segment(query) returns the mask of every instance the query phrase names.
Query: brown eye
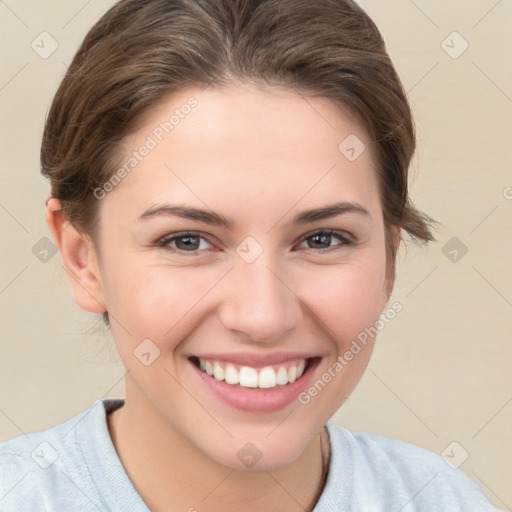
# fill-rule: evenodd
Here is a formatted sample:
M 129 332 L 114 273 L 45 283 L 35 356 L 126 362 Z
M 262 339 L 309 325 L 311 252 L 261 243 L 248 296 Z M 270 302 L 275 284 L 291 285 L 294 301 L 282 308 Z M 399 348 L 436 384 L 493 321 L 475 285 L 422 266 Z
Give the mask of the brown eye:
M 167 236 L 161 239 L 157 242 L 158 246 L 162 247 L 173 252 L 194 253 L 205 249 L 204 244 L 201 247 L 201 241 L 205 241 L 208 245 L 210 242 L 205 238 L 197 233 L 191 232 L 189 233 L 178 233 Z

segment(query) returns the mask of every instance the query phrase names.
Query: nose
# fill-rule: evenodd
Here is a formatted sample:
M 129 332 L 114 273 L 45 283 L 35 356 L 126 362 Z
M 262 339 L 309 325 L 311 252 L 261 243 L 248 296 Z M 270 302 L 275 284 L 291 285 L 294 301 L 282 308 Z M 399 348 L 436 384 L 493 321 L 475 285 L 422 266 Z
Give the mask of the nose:
M 242 333 L 248 342 L 263 344 L 272 344 L 284 339 L 300 325 L 303 313 L 300 300 L 288 283 L 282 268 L 262 256 L 250 264 L 240 260 L 231 273 L 224 300 L 220 308 L 220 319 L 224 327 L 238 334 Z

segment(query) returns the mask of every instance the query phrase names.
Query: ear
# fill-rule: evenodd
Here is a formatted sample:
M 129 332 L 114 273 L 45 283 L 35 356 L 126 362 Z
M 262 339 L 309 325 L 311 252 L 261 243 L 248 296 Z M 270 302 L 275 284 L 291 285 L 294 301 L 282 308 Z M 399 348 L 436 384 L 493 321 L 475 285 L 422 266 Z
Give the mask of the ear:
M 88 236 L 79 234 L 64 215 L 60 201 L 55 198 L 50 198 L 46 204 L 46 217 L 48 225 L 59 251 L 71 284 L 73 297 L 77 305 L 87 311 L 94 313 L 103 313 L 106 309 L 97 254 L 92 242 Z
M 395 275 L 394 266 L 395 262 L 386 254 L 386 275 L 385 279 L 383 292 L 385 301 L 383 309 L 384 309 L 388 302 L 393 290 L 395 281 Z M 393 245 L 395 254 L 397 253 L 400 243 L 402 239 L 401 234 L 401 228 L 398 226 L 392 226 L 391 230 L 392 244 Z

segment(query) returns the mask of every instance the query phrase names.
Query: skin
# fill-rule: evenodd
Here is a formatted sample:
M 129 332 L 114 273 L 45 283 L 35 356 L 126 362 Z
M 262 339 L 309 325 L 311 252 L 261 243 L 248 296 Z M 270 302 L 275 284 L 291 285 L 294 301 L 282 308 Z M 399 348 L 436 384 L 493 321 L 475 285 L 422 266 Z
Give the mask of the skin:
M 364 130 L 350 112 L 324 98 L 303 97 L 291 89 L 234 85 L 221 89 L 189 89 L 177 93 L 147 113 L 135 134 L 126 140 L 127 154 L 142 146 L 155 127 L 193 96 L 199 103 L 99 204 L 101 221 L 97 242 L 77 233 L 62 214 L 58 199 L 47 201 L 47 219 L 66 268 L 77 304 L 93 314 L 109 311 L 116 346 L 127 371 L 125 405 L 109 416 L 109 429 L 115 447 L 131 481 L 151 511 L 184 510 L 216 511 L 229 509 L 302 511 L 310 506 L 319 484 L 322 470 L 320 436 L 323 426 L 351 393 L 367 367 L 373 346 L 372 341 L 305 406 L 296 401 L 279 412 L 255 414 L 236 410 L 214 398 L 193 372 L 188 356 L 204 353 L 241 352 L 256 354 L 290 351 L 311 352 L 322 358 L 311 381 L 317 381 L 350 346 L 359 333 L 376 322 L 388 303 L 395 279 L 385 253 L 384 226 L 371 144 Z M 216 212 L 234 221 L 232 230 L 198 221 L 164 216 L 144 221 L 136 220 L 145 210 L 164 203 L 187 205 Z M 290 224 L 295 213 L 342 201 L 357 202 L 369 211 L 371 219 L 353 212 L 297 226 Z M 204 235 L 197 255 L 171 252 L 155 243 L 164 236 L 186 230 Z M 349 161 L 338 149 L 339 144 L 352 133 L 365 143 L 367 149 L 354 161 Z M 264 252 L 250 265 L 235 250 L 248 235 L 255 239 Z M 161 354 L 147 367 L 133 353 L 142 340 L 150 338 Z M 328 229 L 340 230 L 357 242 L 346 246 L 335 236 L 320 245 L 311 242 L 311 233 Z M 236 454 L 249 441 L 263 454 L 253 469 L 246 469 Z M 400 243 L 399 229 L 394 231 L 394 245 Z

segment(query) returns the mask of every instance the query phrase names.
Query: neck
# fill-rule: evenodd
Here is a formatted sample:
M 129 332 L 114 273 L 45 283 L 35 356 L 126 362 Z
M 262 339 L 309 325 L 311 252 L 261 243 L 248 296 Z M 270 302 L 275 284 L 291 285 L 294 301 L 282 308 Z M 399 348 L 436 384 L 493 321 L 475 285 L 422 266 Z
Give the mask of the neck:
M 318 499 L 325 480 L 324 464 L 328 464 L 325 440 L 320 432 L 298 457 L 289 466 L 267 471 L 233 469 L 217 463 L 200 451 L 184 436 L 165 421 L 145 398 L 127 382 L 125 405 L 109 415 L 108 424 L 111 437 L 119 457 L 135 489 L 152 512 L 174 510 L 214 512 L 228 509 L 242 509 L 247 512 L 265 510 L 269 512 L 286 510 L 292 512 L 311 511 Z

